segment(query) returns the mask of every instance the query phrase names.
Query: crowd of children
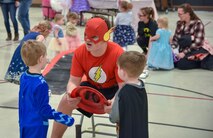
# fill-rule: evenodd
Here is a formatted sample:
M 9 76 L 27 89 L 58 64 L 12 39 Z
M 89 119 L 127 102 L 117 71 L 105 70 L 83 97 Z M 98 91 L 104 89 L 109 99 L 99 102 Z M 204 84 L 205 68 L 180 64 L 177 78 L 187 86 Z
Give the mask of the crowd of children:
M 144 54 L 147 55 L 148 61 L 147 59 L 147 64 L 144 71 L 141 75 L 142 78 L 146 78 L 148 75 L 148 68 L 157 69 L 170 69 L 174 68 L 173 61 L 171 57 L 172 53 L 172 49 L 171 49 L 169 44 L 170 39 L 167 37 L 171 37 L 171 32 L 168 31 L 168 19 L 166 24 L 164 18 L 157 21 L 155 19 L 154 11 L 152 7 L 145 7 L 141 8 L 138 12 L 138 17 L 139 19 L 137 32 L 135 32 L 132 26 L 133 19 L 133 15 L 131 9 L 134 8 L 131 2 L 123 0 L 119 2 L 118 7 L 119 11 L 116 16 L 115 21 L 115 27 L 113 33 L 113 41 L 119 44 L 125 50 L 127 50 L 128 45 L 133 45 L 136 41 L 138 45 L 142 50 Z M 75 50 L 80 44 L 80 36 L 78 30 L 76 26 L 78 22 L 79 18 L 79 10 L 77 11 L 73 10 L 76 12 L 68 12 L 65 18 L 62 14 L 56 14 L 53 21 L 53 27 L 52 31 L 53 33 L 53 37 L 50 42 L 48 48 L 56 53 L 57 56 L 60 52 L 68 50 Z M 74 5 L 71 9 L 75 9 L 75 5 L 83 2 L 83 5 L 88 5 L 83 1 L 79 2 L 73 1 L 72 5 Z M 67 21 L 64 34 L 61 26 L 64 25 L 64 18 Z M 163 41 L 164 36 L 169 39 Z M 166 60 L 168 62 L 161 63 Z
M 53 25 L 52 34 L 53 36 L 50 41 L 49 44 L 48 48 L 52 51 L 55 52 L 55 56 L 56 56 L 61 52 L 68 50 L 72 50 L 74 51 L 79 45 L 80 47 L 80 35 L 76 26 L 78 22 L 79 18 L 79 15 L 76 13 L 72 12 L 68 12 L 67 17 L 66 15 L 67 20 L 66 24 L 65 31 L 63 31 L 62 25 L 64 25 L 64 16 L 60 14 L 56 14 L 54 18 L 54 20 L 52 24 Z
M 55 52 L 55 57 L 61 52 L 68 50 L 75 51 L 75 56 L 73 64 L 78 67 L 70 73 L 72 73 L 69 85 L 73 86 L 72 81 L 75 85 L 80 84 L 82 76 L 85 72 L 82 63 L 87 63 L 88 59 L 79 57 L 88 56 L 95 61 L 101 59 L 102 60 L 108 56 L 113 56 L 113 70 L 110 68 L 113 73 L 109 74 L 114 75 L 116 90 L 120 88 L 115 95 L 111 96 L 108 107 L 111 109 L 105 111 L 110 114 L 110 121 L 117 124 L 117 128 L 118 136 L 122 138 L 140 138 L 138 137 L 148 138 L 148 104 L 147 96 L 143 81 L 139 79 L 141 74 L 148 69 L 157 70 L 161 69 L 166 70 L 170 70 L 174 68 L 174 57 L 172 47 L 172 34 L 168 26 L 169 22 L 167 17 L 161 17 L 155 22 L 153 8 L 149 7 L 141 8 L 138 13 L 139 22 L 136 36 L 132 25 L 133 16 L 131 10 L 133 6 L 130 2 L 122 1 L 119 4 L 119 12 L 116 16 L 114 33 L 113 34 L 113 42 L 108 42 L 109 39 L 105 39 L 106 34 L 112 29 L 104 18 L 98 17 L 91 18 L 87 23 L 84 36 L 85 44 L 81 45 L 79 30 L 76 26 L 79 21 L 79 17 L 78 13 L 70 12 L 65 16 L 61 14 L 55 14 L 52 23 L 45 21 L 41 22 L 37 25 L 27 34 L 23 38 L 14 53 L 7 72 L 5 76 L 5 80 L 18 84 L 20 84 L 19 97 L 19 115 L 20 137 L 46 137 L 48 128 L 48 119 L 53 119 L 57 122 L 69 126 L 73 125 L 74 121 L 72 117 L 52 109 L 49 104 L 48 89 L 48 85 L 41 73 L 47 63 L 47 52 L 46 46 L 41 42 L 52 32 L 52 38 L 47 48 Z M 143 50 L 143 53 L 132 51 L 127 51 L 127 46 L 135 43 L 137 41 L 138 46 Z M 179 53 L 178 58 L 184 58 L 186 52 L 192 52 L 186 50 L 182 51 L 183 57 Z M 118 51 L 116 57 L 113 55 L 116 47 Z M 97 88 L 101 87 L 103 91 L 102 82 Z M 90 78 L 91 72 L 86 74 Z M 103 67 L 103 63 L 101 63 L 99 68 Z M 85 60 L 84 62 L 78 63 L 81 60 Z M 63 27 L 62 27 L 65 23 L 65 32 Z M 101 56 L 108 53 L 105 57 Z M 95 68 L 93 71 L 96 76 Z M 100 65 L 95 62 L 94 65 Z M 87 53 L 82 55 L 81 52 Z M 61 104 L 66 100 L 62 100 Z M 105 76 L 105 79 L 110 79 Z M 112 87 L 114 90 L 114 83 Z M 65 18 L 67 22 L 64 22 Z M 96 84 L 97 82 L 91 82 Z

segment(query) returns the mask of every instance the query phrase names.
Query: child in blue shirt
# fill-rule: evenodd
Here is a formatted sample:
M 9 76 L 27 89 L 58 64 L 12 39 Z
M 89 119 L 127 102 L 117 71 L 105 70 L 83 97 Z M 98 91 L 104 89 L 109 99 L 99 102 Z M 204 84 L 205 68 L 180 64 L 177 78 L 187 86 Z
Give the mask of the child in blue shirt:
M 65 114 L 58 112 L 51 108 L 49 104 L 48 85 L 41 73 L 41 71 L 45 66 L 47 62 L 46 48 L 44 44 L 41 42 L 33 40 L 27 40 L 24 44 L 21 50 L 21 55 L 24 62 L 30 69 L 23 73 L 20 79 L 19 102 L 19 120 L 20 134 L 20 138 L 46 138 L 48 129 L 48 119 L 53 119 L 57 122 L 68 126 L 72 126 L 74 122 L 73 118 Z

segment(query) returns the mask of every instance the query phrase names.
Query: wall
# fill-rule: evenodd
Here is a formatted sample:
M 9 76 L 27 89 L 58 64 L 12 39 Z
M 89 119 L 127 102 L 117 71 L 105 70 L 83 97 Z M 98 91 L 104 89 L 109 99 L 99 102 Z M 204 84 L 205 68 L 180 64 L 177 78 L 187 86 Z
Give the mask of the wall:
M 173 0 L 173 4 L 175 7 L 184 3 L 188 3 L 191 4 L 194 9 L 201 10 L 206 10 L 213 11 L 213 0 Z
M 43 0 L 33 0 L 32 2 L 32 6 L 41 6 L 41 1 Z

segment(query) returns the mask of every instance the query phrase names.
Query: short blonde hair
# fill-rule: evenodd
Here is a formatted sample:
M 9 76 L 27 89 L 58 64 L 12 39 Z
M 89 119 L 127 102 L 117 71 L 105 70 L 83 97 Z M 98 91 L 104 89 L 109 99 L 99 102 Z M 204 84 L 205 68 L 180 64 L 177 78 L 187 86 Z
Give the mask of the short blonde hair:
M 117 63 L 120 68 L 127 72 L 127 73 L 129 77 L 133 77 L 138 78 L 143 71 L 146 64 L 146 56 L 143 54 L 139 52 L 135 51 L 126 51 L 128 52 L 124 52 L 118 59 Z
M 22 45 L 21 52 L 21 56 L 24 62 L 27 66 L 33 66 L 39 63 L 38 62 L 38 61 L 41 56 L 45 56 L 46 54 L 46 47 L 42 42 L 34 40 L 29 40 L 23 43 L 25 44 Z
M 163 26 L 161 27 L 168 28 L 168 18 L 166 17 L 159 17 L 157 21 L 158 22 Z

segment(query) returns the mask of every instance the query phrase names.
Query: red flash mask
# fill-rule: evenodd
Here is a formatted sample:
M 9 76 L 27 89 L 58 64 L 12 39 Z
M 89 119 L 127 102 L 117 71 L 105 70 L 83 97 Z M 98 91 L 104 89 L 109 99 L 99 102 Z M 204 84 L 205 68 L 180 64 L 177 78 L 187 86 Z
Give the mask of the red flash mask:
M 108 27 L 106 23 L 103 19 L 96 17 L 89 19 L 86 24 L 84 38 L 85 42 L 88 39 L 94 43 L 96 44 L 97 43 L 101 41 L 104 41 L 104 36 L 107 31 L 108 31 Z

